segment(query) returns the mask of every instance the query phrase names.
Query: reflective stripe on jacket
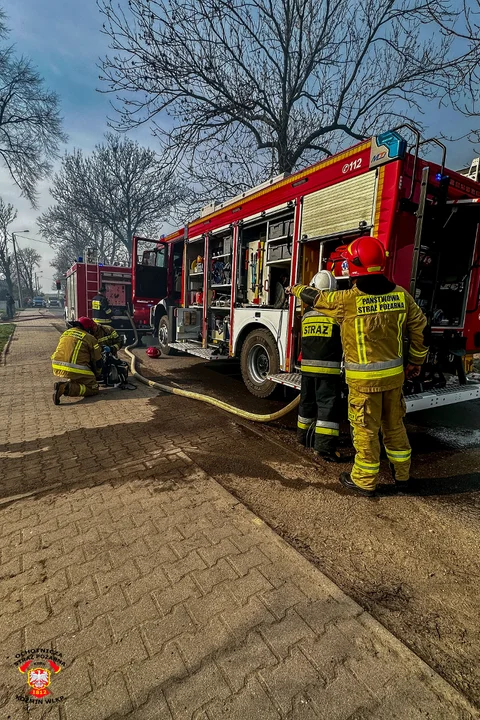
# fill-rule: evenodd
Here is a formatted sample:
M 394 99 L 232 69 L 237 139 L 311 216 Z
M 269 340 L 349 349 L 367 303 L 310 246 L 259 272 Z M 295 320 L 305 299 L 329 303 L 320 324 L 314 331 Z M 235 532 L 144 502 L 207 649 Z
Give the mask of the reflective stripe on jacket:
M 81 375 L 95 375 L 99 373 L 102 367 L 101 352 L 100 348 L 96 340 L 93 336 L 79 328 L 73 328 L 64 332 L 61 336 L 59 342 L 55 351 L 51 357 L 53 370 L 62 373 L 66 372 Z
M 334 319 L 340 324 L 347 383 L 363 392 L 370 392 L 386 390 L 401 386 L 404 380 L 403 339 L 407 335 L 410 340 L 409 363 L 422 364 L 429 350 L 424 343 L 423 332 L 426 326 L 426 318 L 409 293 L 403 287 L 395 286 L 392 291 L 382 295 L 371 295 L 362 292 L 355 286 L 350 291 L 318 292 L 314 306 Z M 302 286 L 295 286 L 291 291 L 300 298 Z
M 302 318 L 302 337 L 301 346 L 302 350 L 301 373 L 313 375 L 327 374 L 332 375 L 340 375 L 342 354 L 342 349 L 340 337 L 340 328 L 333 318 L 309 307 Z M 301 299 L 308 304 L 312 304 L 318 292 L 312 288 L 304 288 L 301 294 Z

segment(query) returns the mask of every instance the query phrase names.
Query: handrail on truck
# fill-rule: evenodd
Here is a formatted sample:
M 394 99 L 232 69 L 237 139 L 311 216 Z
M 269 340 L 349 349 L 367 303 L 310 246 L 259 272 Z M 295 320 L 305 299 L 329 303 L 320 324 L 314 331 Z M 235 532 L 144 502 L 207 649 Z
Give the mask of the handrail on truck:
M 391 132 L 397 131 L 403 128 L 409 129 L 416 137 L 415 148 L 414 160 L 412 174 L 412 180 L 411 184 L 410 193 L 407 200 L 412 200 L 414 190 L 416 169 L 419 151 L 420 143 L 420 132 L 412 125 L 408 123 L 405 123 L 393 128 Z
M 446 161 L 446 157 L 447 149 L 445 145 L 436 138 L 430 138 L 422 141 L 419 145 L 422 146 L 431 143 L 435 144 L 441 148 L 442 150 L 441 174 L 443 176 L 445 168 Z

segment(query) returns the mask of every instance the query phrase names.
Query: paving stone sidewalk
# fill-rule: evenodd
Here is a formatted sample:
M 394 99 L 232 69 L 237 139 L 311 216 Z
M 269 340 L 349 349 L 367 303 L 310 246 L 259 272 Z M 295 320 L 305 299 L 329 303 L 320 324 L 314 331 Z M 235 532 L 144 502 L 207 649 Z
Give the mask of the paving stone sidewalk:
M 218 720 L 323 719 L 328 720 L 454 720 L 480 717 L 470 703 L 195 464 L 181 449 L 193 441 L 169 431 L 160 436 L 150 428 L 153 391 L 140 387 L 134 392 L 106 391 L 95 399 L 64 399 L 60 407 L 53 406 L 49 357 L 59 337 L 50 317 L 18 324 L 5 367 L 0 367 L 0 601 L 0 719 L 9 720 L 28 718 L 55 720 Z M 55 648 L 65 660 L 65 668 L 52 677 L 51 697 L 64 699 L 54 704 L 27 705 L 15 698 L 27 695 L 26 679 L 15 666 L 15 658 L 23 649 Z

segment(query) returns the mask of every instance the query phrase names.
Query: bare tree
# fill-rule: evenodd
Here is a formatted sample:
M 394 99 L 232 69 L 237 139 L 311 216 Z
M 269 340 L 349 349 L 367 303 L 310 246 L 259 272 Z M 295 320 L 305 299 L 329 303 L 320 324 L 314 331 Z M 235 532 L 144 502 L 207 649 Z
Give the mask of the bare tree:
M 17 277 L 16 268 L 13 274 L 17 285 L 21 284 L 22 289 L 28 296 L 32 297 L 36 294 L 35 271 L 40 266 L 41 256 L 35 249 L 28 247 L 26 248 L 19 248 L 17 251 L 19 277 Z
M 86 158 L 80 149 L 64 156 L 60 171 L 54 177 L 50 192 L 57 204 L 41 216 L 39 224 L 45 237 L 50 240 L 52 227 L 60 229 L 70 226 L 69 232 L 84 239 L 93 233 L 98 238 L 107 233 L 113 246 L 110 255 L 121 245 L 130 252 L 132 236 L 140 231 L 156 233 L 183 195 L 182 187 L 172 179 L 170 172 L 166 170 L 154 152 L 129 139 L 110 133 L 103 144 L 97 145 L 92 154 Z
M 300 164 L 336 151 L 347 140 L 359 140 L 405 120 L 418 124 L 424 99 L 443 99 L 456 82 L 462 82 L 464 68 L 471 58 L 470 49 L 458 49 L 451 38 L 441 33 L 431 13 L 450 19 L 456 8 L 453 0 L 346 0 L 315 2 L 311 0 L 127 0 L 97 0 L 104 18 L 104 32 L 110 37 L 112 53 L 102 62 L 105 91 L 117 94 L 116 128 L 126 130 L 150 121 L 166 152 L 182 164 L 183 171 L 209 177 L 224 162 L 235 178 L 247 175 L 242 168 L 254 147 L 256 151 L 252 166 L 255 175 L 291 171 Z
M 468 62 L 464 63 L 462 81 L 459 86 L 455 81 L 451 83 L 450 96 L 456 109 L 465 115 L 477 119 L 477 127 L 472 128 L 471 139 L 475 142 L 480 142 L 480 128 L 478 128 L 478 118 L 480 114 L 479 98 L 480 94 L 480 0 L 462 0 L 456 13 L 445 17 L 437 12 L 434 6 L 430 9 L 432 18 L 438 26 L 442 35 L 449 40 L 468 48 Z
M 5 204 L 2 198 L 0 198 L 0 274 L 6 282 L 8 291 L 13 297 L 13 278 L 14 274 L 13 269 L 13 260 L 10 254 L 8 228 L 12 222 L 14 222 L 17 216 L 17 210 L 10 204 Z
M 111 233 L 103 227 L 87 219 L 77 211 L 73 210 L 66 204 L 58 204 L 48 209 L 37 221 L 41 233 L 51 246 L 59 252 L 65 249 L 65 258 L 69 258 L 68 262 L 70 266 L 78 256 L 83 256 L 85 249 L 90 248 L 95 250 L 100 262 L 110 264 L 117 260 L 123 249 L 124 254 L 128 255 L 117 239 L 113 237 Z
M 24 196 L 35 206 L 36 202 L 36 187 L 39 181 L 46 177 L 50 172 L 52 159 L 57 156 L 60 143 L 67 138 L 62 132 L 58 96 L 45 87 L 44 81 L 30 61 L 26 57 L 16 55 L 14 47 L 7 46 L 0 49 L 0 158 Z M 5 17 L 3 12 L 0 17 L 0 37 L 6 38 Z

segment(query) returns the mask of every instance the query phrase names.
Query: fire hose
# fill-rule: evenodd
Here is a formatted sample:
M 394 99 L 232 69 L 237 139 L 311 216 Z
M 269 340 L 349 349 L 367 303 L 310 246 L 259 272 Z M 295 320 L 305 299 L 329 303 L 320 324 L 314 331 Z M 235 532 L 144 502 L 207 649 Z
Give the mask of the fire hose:
M 138 333 L 130 315 L 129 317 L 135 338 L 134 342 L 124 348 L 124 351 L 130 359 L 130 374 L 140 382 L 163 392 L 188 398 L 207 403 L 232 414 L 254 422 L 265 423 L 271 422 L 279 419 L 285 416 L 298 406 L 300 399 L 300 394 L 285 407 L 273 413 L 264 415 L 248 412 L 208 395 L 203 394 L 165 385 L 149 379 L 143 376 L 136 371 L 136 357 L 131 351 L 139 343 Z

